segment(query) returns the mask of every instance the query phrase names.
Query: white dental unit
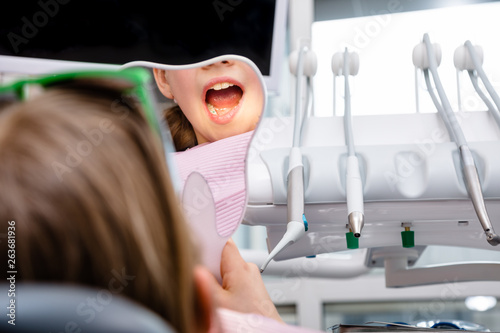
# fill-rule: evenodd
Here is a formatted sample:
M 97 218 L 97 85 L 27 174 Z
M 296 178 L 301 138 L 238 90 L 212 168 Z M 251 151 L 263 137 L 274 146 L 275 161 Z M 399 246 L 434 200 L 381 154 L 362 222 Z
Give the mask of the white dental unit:
M 306 40 L 307 51 L 317 52 L 317 59 L 298 66 L 296 54 L 291 54 L 290 94 L 288 107 L 270 111 L 263 119 L 253 140 L 248 161 L 248 204 L 243 224 L 266 227 L 268 255 L 247 255 L 260 265 L 264 274 L 302 278 L 302 287 L 315 289 L 314 282 L 328 295 L 328 285 L 313 279 L 310 285 L 303 281 L 309 278 L 356 279 L 373 268 L 384 268 L 385 287 L 439 286 L 450 282 L 494 281 L 481 283 L 494 287 L 482 293 L 497 296 L 500 278 L 500 129 L 496 90 L 500 91 L 495 79 L 499 72 L 495 28 L 490 22 L 500 14 L 499 3 L 463 6 L 462 11 L 477 19 L 460 29 L 460 18 L 435 25 L 432 9 L 427 23 L 424 14 L 414 23 L 403 12 L 404 6 L 412 6 L 411 2 L 372 2 L 371 17 L 333 20 L 329 32 L 327 23 L 320 22 L 312 29 L 314 15 L 329 17 L 325 10 L 317 15 L 314 10 L 340 7 L 324 1 L 290 1 L 291 50 L 300 50 Z M 303 167 L 303 193 L 304 233 L 290 232 L 290 182 L 291 154 L 297 133 L 294 125 L 298 116 L 302 118 L 300 153 Z M 497 261 L 479 258 L 470 262 L 448 262 L 426 267 L 412 268 L 428 247 L 489 252 Z M 296 73 L 299 67 L 317 66 L 313 97 L 309 96 L 308 75 Z M 395 111 L 390 109 L 391 103 L 385 101 L 399 98 L 407 105 Z M 471 49 L 465 41 L 479 35 L 482 43 L 489 42 Z M 356 289 L 357 282 L 334 282 L 332 287 Z M 354 8 L 370 7 L 370 2 L 354 1 L 343 5 Z M 483 6 L 483 12 L 492 11 L 482 26 L 477 11 Z M 429 89 L 424 82 L 424 71 L 430 71 L 434 80 Z M 302 81 L 301 100 L 296 102 L 297 75 Z M 344 63 L 344 51 L 354 57 L 355 66 Z M 425 42 L 430 36 L 434 47 L 428 54 Z M 444 93 L 436 88 L 443 71 Z M 452 49 L 440 50 L 441 41 L 447 46 L 458 39 Z M 377 53 L 388 61 L 379 63 L 371 59 Z M 393 72 L 410 73 L 403 82 Z M 482 105 L 470 107 L 471 94 Z M 454 10 L 440 9 L 442 15 L 456 15 Z M 480 90 L 464 92 L 466 86 L 480 86 Z M 401 41 L 408 32 L 411 47 Z M 352 156 L 357 159 L 353 169 L 359 173 L 353 178 Z M 439 96 L 437 104 L 432 102 L 431 93 Z M 352 213 L 358 211 L 358 221 L 353 223 Z M 484 74 L 483 60 L 490 74 Z M 417 25 L 411 32 L 404 27 Z M 437 61 L 427 60 L 432 53 Z M 365 66 L 381 67 L 372 71 Z M 494 84 L 485 82 L 489 75 Z M 341 288 L 336 291 L 348 298 Z M 436 40 L 450 35 L 450 40 Z M 348 145 L 348 136 L 355 142 Z M 269 283 L 279 290 L 278 283 Z M 352 114 L 346 113 L 352 104 Z M 453 114 L 442 113 L 447 108 Z M 375 94 L 381 97 L 369 100 Z M 320 291 L 315 297 L 322 298 Z

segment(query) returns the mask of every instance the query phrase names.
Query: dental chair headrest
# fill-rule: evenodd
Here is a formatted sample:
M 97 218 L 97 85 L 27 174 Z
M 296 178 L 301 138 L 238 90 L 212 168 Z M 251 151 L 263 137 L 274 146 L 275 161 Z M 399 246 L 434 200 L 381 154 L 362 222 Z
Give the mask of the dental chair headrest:
M 0 321 L 0 332 L 28 332 L 32 333 L 63 332 L 124 333 L 173 333 L 174 331 L 161 317 L 143 306 L 128 299 L 118 294 L 112 293 L 106 289 L 97 289 L 73 285 L 57 284 L 19 283 L 14 284 L 15 290 L 11 292 L 13 285 L 1 283 L 0 305 L 3 310 L 3 317 Z

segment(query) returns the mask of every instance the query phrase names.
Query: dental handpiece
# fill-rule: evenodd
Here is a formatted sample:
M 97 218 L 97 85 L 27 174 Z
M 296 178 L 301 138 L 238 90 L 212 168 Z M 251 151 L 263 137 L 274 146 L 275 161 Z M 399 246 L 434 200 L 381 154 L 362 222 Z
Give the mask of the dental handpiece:
M 302 97 L 301 98 L 302 88 L 301 83 L 304 72 L 304 56 L 308 51 L 307 47 L 303 47 L 298 51 L 297 66 L 294 70 L 297 78 L 296 89 L 295 117 L 293 145 L 290 151 L 287 178 L 287 229 L 282 238 L 271 252 L 265 261 L 260 267 L 261 274 L 273 258 L 286 248 L 297 241 L 304 235 L 308 228 L 308 224 L 304 214 L 304 169 L 300 147 L 301 127 L 301 116 L 300 116 Z
M 459 149 L 463 166 L 464 179 L 475 210 L 486 236 L 488 243 L 495 246 L 500 244 L 500 237 L 495 233 L 487 212 L 477 171 L 472 154 L 468 146 L 462 144 Z
M 351 68 L 353 69 L 353 74 L 357 73 L 359 66 L 359 60 L 356 55 L 355 61 L 351 63 L 350 55 L 346 47 L 343 56 L 343 67 L 342 74 L 344 75 L 345 89 L 344 95 L 345 100 L 344 123 L 345 139 L 348 152 L 346 174 L 346 197 L 348 216 L 348 221 L 349 227 L 357 239 L 361 236 L 361 231 L 364 225 L 364 206 L 363 189 L 359 166 L 359 162 L 355 152 L 352 124 L 352 115 L 351 111 L 349 79 Z
M 454 139 L 459 149 L 462 163 L 464 179 L 469 196 L 470 197 L 479 220 L 485 233 L 488 243 L 495 246 L 500 243 L 500 237 L 495 233 L 492 225 L 489 219 L 485 204 L 480 181 L 475 163 L 474 158 L 469 148 L 462 130 L 447 98 L 439 78 L 437 71 L 437 62 L 435 58 L 434 50 L 429 38 L 428 34 L 424 34 L 424 41 L 429 69 L 435 82 L 435 86 L 442 103 L 442 108 L 438 107 L 438 111 L 442 111 L 442 117 L 451 133 L 450 134 Z
M 363 191 L 362 182 L 359 169 L 359 163 L 357 158 L 354 154 L 353 156 L 348 156 L 347 161 L 346 186 L 348 218 L 348 223 L 351 230 L 356 238 L 361 237 L 361 231 L 364 225 L 364 212 Z
M 302 155 L 299 147 L 292 147 L 290 153 L 289 166 L 287 180 L 287 195 L 288 193 L 287 204 L 287 230 L 280 241 L 271 252 L 264 263 L 262 265 L 260 271 L 263 272 L 271 260 L 282 251 L 290 245 L 294 243 L 304 235 L 308 228 L 307 222 L 304 215 L 304 169 L 302 161 Z

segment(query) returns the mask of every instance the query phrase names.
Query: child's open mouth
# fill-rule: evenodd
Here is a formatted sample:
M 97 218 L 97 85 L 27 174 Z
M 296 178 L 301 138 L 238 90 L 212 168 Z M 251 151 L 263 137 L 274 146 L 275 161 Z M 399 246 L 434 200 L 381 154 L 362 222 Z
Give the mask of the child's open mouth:
M 239 109 L 240 102 L 243 96 L 243 91 L 241 87 L 234 82 L 224 81 L 220 81 L 209 86 L 205 94 L 205 101 L 207 108 L 212 120 L 220 124 L 224 124 L 230 121 Z

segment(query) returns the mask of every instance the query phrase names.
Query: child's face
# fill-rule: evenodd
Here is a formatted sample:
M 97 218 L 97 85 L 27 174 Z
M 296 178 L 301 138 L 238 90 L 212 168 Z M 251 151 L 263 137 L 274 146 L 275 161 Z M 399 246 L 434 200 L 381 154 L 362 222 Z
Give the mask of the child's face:
M 194 128 L 198 143 L 211 142 L 235 135 L 244 133 L 255 129 L 256 125 L 263 110 L 263 96 L 261 84 L 256 74 L 250 66 L 242 62 L 229 60 L 215 63 L 211 65 L 194 69 L 163 71 L 155 70 L 155 78 L 160 89 L 167 98 L 175 99 L 183 112 Z

